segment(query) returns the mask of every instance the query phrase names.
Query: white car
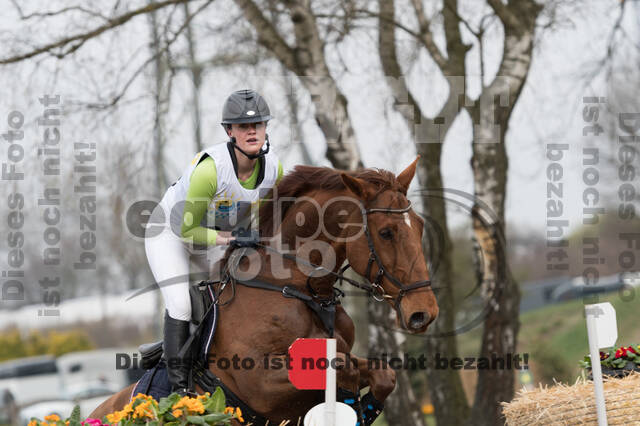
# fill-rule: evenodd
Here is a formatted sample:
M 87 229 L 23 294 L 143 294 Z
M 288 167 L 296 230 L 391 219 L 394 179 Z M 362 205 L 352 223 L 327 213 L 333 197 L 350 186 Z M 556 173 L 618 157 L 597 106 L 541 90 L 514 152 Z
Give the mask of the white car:
M 56 359 L 52 356 L 34 356 L 0 363 L 0 389 L 5 389 L 9 390 L 15 399 L 15 403 L 19 406 L 21 406 L 46 399 L 58 398 L 62 391 L 62 382 L 58 370 Z
M 94 409 L 111 395 L 120 390 L 116 384 L 102 381 L 95 382 L 76 384 L 67 388 L 65 393 L 62 398 L 38 402 L 24 407 L 20 411 L 20 424 L 27 424 L 33 417 L 43 420 L 45 416 L 52 414 L 56 414 L 62 419 L 69 417 L 75 405 L 79 405 L 81 418 L 87 417 Z

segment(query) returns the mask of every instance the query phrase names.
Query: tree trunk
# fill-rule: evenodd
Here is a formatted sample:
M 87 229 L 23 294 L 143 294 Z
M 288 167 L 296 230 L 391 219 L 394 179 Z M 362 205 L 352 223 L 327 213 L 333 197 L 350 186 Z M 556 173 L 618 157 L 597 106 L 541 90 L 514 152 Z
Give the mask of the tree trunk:
M 154 164 L 152 164 L 156 172 L 156 182 L 155 191 L 159 201 L 168 185 L 163 153 L 165 144 L 164 126 L 165 122 L 166 108 L 168 104 L 170 93 L 170 86 L 167 82 L 167 67 L 165 55 L 160 52 L 160 38 L 156 16 L 156 12 L 153 11 L 148 14 L 151 35 L 150 48 L 154 56 L 154 127 L 153 131 L 154 143 Z M 154 333 L 157 337 L 162 337 L 162 317 L 164 305 L 161 292 L 158 290 L 156 293 L 156 317 L 159 321 L 154 321 L 155 328 Z M 150 5 L 154 0 L 149 0 Z
M 458 105 L 458 91 L 451 87 L 449 98 L 436 116 L 444 118 L 439 125 L 434 124 L 434 120 L 424 116 L 419 106 L 406 85 L 402 72 L 398 63 L 395 44 L 394 7 L 393 1 L 380 0 L 379 43 L 379 54 L 385 75 L 392 80 L 390 86 L 394 99 L 394 105 L 405 120 L 416 143 L 416 150 L 421 156 L 418 165 L 418 176 L 420 184 L 423 211 L 438 228 L 443 238 L 444 246 L 439 248 L 437 269 L 431 269 L 433 286 L 437 291 L 437 299 L 440 310 L 439 317 L 430 327 L 424 346 L 425 352 L 431 359 L 437 354 L 448 359 L 457 356 L 457 345 L 456 336 L 451 332 L 455 329 L 454 318 L 455 310 L 451 276 L 451 245 L 447 222 L 440 163 L 442 146 L 447 133 L 460 109 Z M 426 371 L 431 400 L 435 408 L 435 415 L 439 425 L 455 425 L 462 424 L 469 414 L 469 408 L 458 371 L 450 369 L 436 369 L 432 363 Z M 455 61 L 446 66 L 456 69 L 464 75 L 464 61 Z M 428 259 L 432 254 L 425 249 L 425 255 Z
M 491 308 L 485 320 L 480 357 L 500 357 L 505 358 L 515 355 L 519 328 L 519 310 L 520 294 L 517 284 L 509 274 L 505 233 L 504 208 L 506 190 L 508 163 L 505 146 L 505 139 L 511 114 L 526 80 L 531 62 L 535 22 L 541 7 L 532 2 L 511 3 L 509 7 L 492 0 L 490 3 L 504 24 L 505 34 L 503 57 L 497 76 L 483 91 L 478 102 L 469 110 L 473 120 L 477 124 L 474 128 L 473 154 L 471 162 L 474 180 L 473 232 L 483 258 L 481 262 L 476 262 L 478 269 L 477 273 L 482 279 L 482 292 L 486 305 Z M 479 370 L 474 404 L 468 424 L 477 425 L 504 424 L 500 403 L 512 400 L 514 393 L 514 370 L 509 368 Z
M 153 157 L 155 162 L 153 165 L 156 171 L 156 191 L 159 199 L 166 189 L 168 180 L 166 176 L 165 164 L 163 156 L 163 151 L 165 143 L 164 130 L 164 122 L 169 95 L 166 82 L 167 70 L 165 55 L 160 52 L 160 36 L 158 32 L 158 26 L 155 11 L 149 13 L 149 22 L 151 35 L 150 48 L 154 56 L 154 65 L 153 69 L 154 81 L 154 126 L 153 130 L 154 146 L 154 153 Z M 152 4 L 153 0 L 148 2 Z
M 202 68 L 197 61 L 196 54 L 196 46 L 192 31 L 192 23 L 189 19 L 190 15 L 188 2 L 183 3 L 185 19 L 187 21 L 186 36 L 188 46 L 189 62 L 189 67 L 193 83 L 192 94 L 192 101 L 193 111 L 192 115 L 193 123 L 193 130 L 196 148 L 196 152 L 202 151 L 204 147 L 203 146 L 201 132 L 201 120 L 200 97 L 200 88 L 202 80 Z
M 380 359 L 386 354 L 387 358 L 395 357 L 402 358 L 404 353 L 399 349 L 403 346 L 399 339 L 397 333 L 389 331 L 387 327 L 380 327 L 379 324 L 389 324 L 395 321 L 395 315 L 387 302 L 380 302 L 370 299 L 368 305 L 368 312 L 370 317 L 369 330 L 370 351 L 368 357 Z M 388 424 L 396 426 L 424 426 L 425 424 L 421 411 L 417 407 L 416 398 L 412 388 L 407 370 L 403 368 L 396 370 L 396 388 L 385 402 L 384 414 Z M 374 320 L 383 322 L 371 322 Z

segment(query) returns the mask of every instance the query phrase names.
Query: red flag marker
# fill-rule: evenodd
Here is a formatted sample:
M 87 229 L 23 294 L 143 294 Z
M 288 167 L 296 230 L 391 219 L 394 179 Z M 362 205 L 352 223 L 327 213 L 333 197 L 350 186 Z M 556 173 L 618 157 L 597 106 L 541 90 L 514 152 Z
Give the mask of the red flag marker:
M 328 364 L 327 355 L 327 339 L 313 339 L 298 339 L 289 347 L 290 367 L 288 371 L 289 380 L 297 389 L 304 390 L 318 390 L 326 388 L 326 377 Z

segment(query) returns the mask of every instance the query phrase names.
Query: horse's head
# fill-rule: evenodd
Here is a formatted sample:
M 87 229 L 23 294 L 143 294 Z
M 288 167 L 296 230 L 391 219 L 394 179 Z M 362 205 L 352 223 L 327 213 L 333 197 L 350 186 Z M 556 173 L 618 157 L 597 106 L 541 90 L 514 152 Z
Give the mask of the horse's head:
M 423 333 L 438 314 L 438 305 L 429 281 L 429 274 L 422 247 L 424 220 L 412 210 L 406 196 L 407 190 L 416 170 L 417 159 L 396 178 L 397 184 L 393 189 L 383 189 L 365 179 L 342 173 L 342 179 L 347 189 L 361 201 L 363 209 L 352 213 L 352 223 L 363 222 L 365 232 L 359 232 L 359 236 L 348 241 L 346 246 L 347 258 L 353 269 L 373 283 L 375 297 L 386 299 L 395 309 L 398 321 L 401 327 L 412 333 Z

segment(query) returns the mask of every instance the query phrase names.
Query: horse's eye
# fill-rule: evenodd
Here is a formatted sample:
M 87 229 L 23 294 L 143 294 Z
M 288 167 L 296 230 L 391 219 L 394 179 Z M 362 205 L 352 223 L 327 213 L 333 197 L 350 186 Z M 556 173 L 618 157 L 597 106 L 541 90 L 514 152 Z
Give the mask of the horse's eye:
M 392 240 L 393 238 L 393 232 L 392 230 L 388 228 L 385 228 L 379 231 L 379 233 L 380 237 L 385 240 Z

